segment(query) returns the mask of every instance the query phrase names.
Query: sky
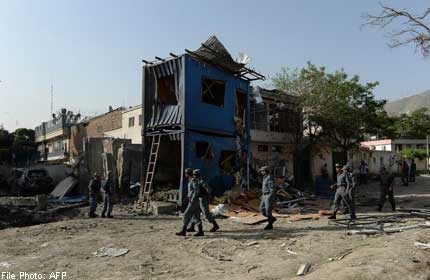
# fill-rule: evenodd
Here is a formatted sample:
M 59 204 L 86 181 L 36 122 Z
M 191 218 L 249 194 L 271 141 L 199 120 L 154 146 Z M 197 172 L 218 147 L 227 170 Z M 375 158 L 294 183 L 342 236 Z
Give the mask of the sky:
M 251 57 L 251 66 L 266 76 L 268 80 L 264 84 L 269 84 L 271 76 L 280 71 L 281 67 L 302 68 L 309 61 L 319 66 L 326 66 L 329 71 L 344 69 L 349 75 L 358 74 L 364 82 L 380 81 L 380 85 L 373 91 L 378 99 L 394 100 L 430 89 L 430 61 L 422 58 L 412 46 L 390 49 L 383 31 L 369 27 L 363 27 L 365 13 L 379 14 L 381 8 L 376 0 L 347 1 L 343 0 L 271 0 L 263 1 L 219 0 L 215 1 L 199 0 L 176 1 L 158 0 L 116 0 L 40 0 L 36 1 L 14 0 L 0 0 L 0 123 L 12 132 L 18 127 L 34 127 L 50 118 L 51 97 L 51 83 L 54 91 L 54 112 L 64 107 L 75 112 L 90 116 L 106 112 L 109 106 L 133 106 L 141 103 L 141 75 L 142 59 L 151 60 L 156 56 L 167 57 L 170 52 L 182 54 L 185 48 L 194 50 L 211 35 L 216 35 L 234 57 L 243 51 Z M 411 0 L 393 1 L 388 4 L 398 8 L 407 8 L 413 11 L 424 11 L 426 1 Z

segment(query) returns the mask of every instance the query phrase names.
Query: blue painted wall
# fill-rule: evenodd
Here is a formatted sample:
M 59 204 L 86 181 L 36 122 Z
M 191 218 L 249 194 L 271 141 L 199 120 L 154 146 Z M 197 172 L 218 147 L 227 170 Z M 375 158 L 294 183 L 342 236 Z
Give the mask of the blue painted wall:
M 225 72 L 213 66 L 197 61 L 187 55 L 184 58 L 184 70 L 185 88 L 184 107 L 185 113 L 184 126 L 185 130 L 184 145 L 184 168 L 190 167 L 194 169 L 200 169 L 203 177 L 213 188 L 214 195 L 220 195 L 233 186 L 234 180 L 232 176 L 223 174 L 219 166 L 219 161 L 222 150 L 237 150 L 238 146 L 236 142 L 234 121 L 236 101 L 236 89 L 240 89 L 248 94 L 247 107 L 247 115 L 249 116 L 249 84 L 245 81 L 236 77 L 230 73 Z M 202 97 L 201 86 L 203 76 L 213 79 L 226 81 L 226 89 L 224 103 L 224 107 L 220 107 L 202 102 Z M 212 147 L 213 157 L 209 159 L 201 159 L 196 156 L 196 149 L 195 142 L 201 141 L 208 142 Z M 227 136 L 213 135 L 209 135 L 206 133 L 219 133 L 224 134 Z M 249 135 L 250 121 L 248 116 L 248 121 L 247 126 Z M 249 154 L 249 142 L 247 148 Z
M 185 127 L 189 129 L 194 129 L 212 132 L 226 133 L 232 135 L 235 133 L 234 121 L 236 97 L 236 89 L 240 89 L 249 94 L 249 86 L 247 82 L 234 76 L 230 73 L 224 72 L 213 66 L 196 60 L 186 54 L 185 59 Z M 202 102 L 202 96 L 201 85 L 203 76 L 213 79 L 226 81 L 226 88 L 224 104 L 223 108 Z

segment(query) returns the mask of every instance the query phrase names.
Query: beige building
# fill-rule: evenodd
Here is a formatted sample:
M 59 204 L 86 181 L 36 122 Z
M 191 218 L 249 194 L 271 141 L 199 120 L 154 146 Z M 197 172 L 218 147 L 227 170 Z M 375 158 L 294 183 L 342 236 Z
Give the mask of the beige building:
M 138 105 L 121 111 L 121 127 L 116 129 L 104 132 L 104 136 L 108 136 L 113 138 L 130 139 L 132 142 L 132 144 L 141 144 L 142 142 L 141 130 L 142 126 L 142 106 Z

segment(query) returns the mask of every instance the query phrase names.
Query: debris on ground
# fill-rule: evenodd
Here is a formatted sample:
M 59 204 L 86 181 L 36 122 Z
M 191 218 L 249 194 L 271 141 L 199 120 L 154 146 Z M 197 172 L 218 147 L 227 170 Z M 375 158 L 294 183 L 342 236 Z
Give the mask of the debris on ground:
M 117 257 L 122 256 L 126 254 L 130 251 L 129 249 L 121 248 L 120 249 L 109 247 L 103 247 L 98 250 L 99 251 L 92 253 L 97 257 Z
M 430 243 L 426 243 L 416 242 L 414 244 L 418 249 L 422 249 L 427 250 L 425 249 L 430 249 Z
M 0 262 L 0 267 L 10 268 L 12 264 L 8 262 L 4 261 L 2 262 Z
M 302 276 L 309 272 L 311 267 L 312 266 L 308 263 L 304 263 L 306 264 L 302 264 L 299 269 L 296 275 L 298 276 Z

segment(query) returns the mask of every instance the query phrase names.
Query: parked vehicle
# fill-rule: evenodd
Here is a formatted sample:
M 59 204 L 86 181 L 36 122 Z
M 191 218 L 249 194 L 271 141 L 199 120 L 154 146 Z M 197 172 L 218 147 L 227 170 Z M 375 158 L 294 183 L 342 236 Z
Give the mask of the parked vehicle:
M 47 170 L 41 168 L 37 168 L 21 169 L 21 168 L 15 170 L 18 194 L 22 196 L 31 196 L 39 194 L 49 194 L 53 189 L 53 180 L 48 174 Z

